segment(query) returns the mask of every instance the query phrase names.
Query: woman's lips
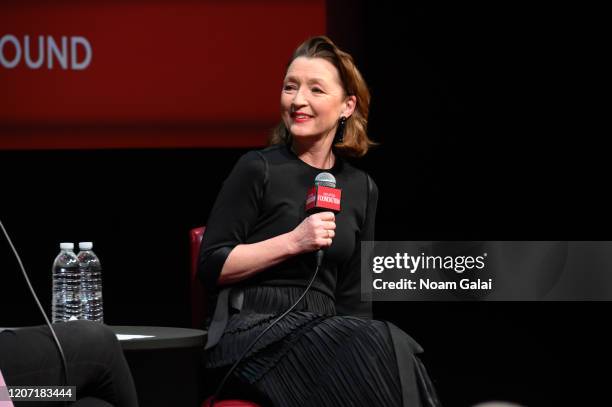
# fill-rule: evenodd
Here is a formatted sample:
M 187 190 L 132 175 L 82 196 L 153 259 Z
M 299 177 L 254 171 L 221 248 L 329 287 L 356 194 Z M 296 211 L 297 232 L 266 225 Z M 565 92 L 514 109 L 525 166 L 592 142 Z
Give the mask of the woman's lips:
M 295 123 L 302 123 L 307 121 L 312 118 L 311 117 L 311 116 L 303 114 L 295 113 L 291 115 L 291 116 Z
M 307 121 L 311 118 L 307 116 L 303 116 L 301 117 L 294 117 L 293 120 L 297 123 L 302 123 Z

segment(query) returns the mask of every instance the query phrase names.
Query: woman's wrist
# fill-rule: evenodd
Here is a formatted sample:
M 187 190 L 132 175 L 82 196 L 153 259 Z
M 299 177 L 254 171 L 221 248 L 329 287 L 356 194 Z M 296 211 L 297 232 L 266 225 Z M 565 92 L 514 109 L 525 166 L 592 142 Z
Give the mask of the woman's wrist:
M 297 239 L 296 235 L 294 231 L 293 231 L 286 233 L 284 236 L 286 240 L 286 245 L 288 253 L 290 256 L 294 256 L 300 254 L 299 243 Z

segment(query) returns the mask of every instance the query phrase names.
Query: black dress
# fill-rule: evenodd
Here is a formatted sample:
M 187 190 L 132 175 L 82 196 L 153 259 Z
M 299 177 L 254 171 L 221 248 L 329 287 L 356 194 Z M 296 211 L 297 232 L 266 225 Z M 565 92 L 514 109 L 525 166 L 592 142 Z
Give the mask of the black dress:
M 341 212 L 336 215 L 336 235 L 310 290 L 298 306 L 263 336 L 237 368 L 221 394 L 221 398 L 244 397 L 266 405 L 283 406 L 419 406 L 439 405 L 424 367 L 415 354 L 422 352 L 421 346 L 390 322 L 373 320 L 371 303 L 361 300 L 360 273 L 360 241 L 373 240 L 378 191 L 370 177 L 340 158 L 330 170 L 321 170 L 304 163 L 284 144 L 257 151 L 252 151 L 242 156 L 224 183 L 211 212 L 203 239 L 198 274 L 208 294 L 209 304 L 207 326 L 209 333 L 204 359 L 208 379 L 207 388 L 212 392 L 224 374 L 257 335 L 297 300 L 310 280 L 316 266 L 313 253 L 296 256 L 229 287 L 218 287 L 216 283 L 226 258 L 236 245 L 259 242 L 292 231 L 307 215 L 304 210 L 307 191 L 313 184 L 317 174 L 324 171 L 332 173 L 342 193 Z

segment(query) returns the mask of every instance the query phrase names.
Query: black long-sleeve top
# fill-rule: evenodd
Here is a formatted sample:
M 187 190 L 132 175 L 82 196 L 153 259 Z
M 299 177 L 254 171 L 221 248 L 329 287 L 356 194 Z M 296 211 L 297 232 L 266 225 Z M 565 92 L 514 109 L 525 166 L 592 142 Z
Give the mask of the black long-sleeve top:
M 323 170 L 311 166 L 299 159 L 287 145 L 277 145 L 261 150 L 248 152 L 241 157 L 225 181 L 209 216 L 201 247 L 198 275 L 209 295 L 214 299 L 222 287 L 217 286 L 217 281 L 228 255 L 235 246 L 263 241 L 291 231 L 306 218 L 305 205 L 307 190 L 314 185 L 315 176 L 324 171 L 335 175 L 337 188 L 342 189 L 341 210 L 336 216 L 336 235 L 327 251 L 319 273 L 311 289 L 319 290 L 335 299 L 337 315 L 351 315 L 372 318 L 371 302 L 361 302 L 360 271 L 360 241 L 374 240 L 374 230 L 378 193 L 376 185 L 367 174 L 338 157 L 333 169 Z M 286 260 L 237 283 L 241 285 L 300 286 L 305 287 L 312 276 L 315 266 L 314 253 L 305 253 Z

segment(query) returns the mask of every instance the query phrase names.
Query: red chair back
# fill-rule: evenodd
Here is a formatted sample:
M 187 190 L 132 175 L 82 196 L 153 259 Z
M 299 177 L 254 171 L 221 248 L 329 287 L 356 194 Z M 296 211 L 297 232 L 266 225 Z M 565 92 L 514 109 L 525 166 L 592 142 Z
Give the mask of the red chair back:
M 199 227 L 191 230 L 190 233 L 190 245 L 191 267 L 190 279 L 191 297 L 192 323 L 192 327 L 200 329 L 202 328 L 206 317 L 205 300 L 204 291 L 201 283 L 197 277 L 198 262 L 202 238 L 206 227 Z

